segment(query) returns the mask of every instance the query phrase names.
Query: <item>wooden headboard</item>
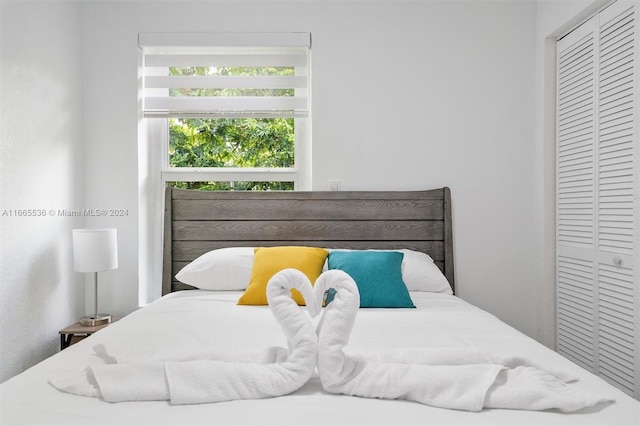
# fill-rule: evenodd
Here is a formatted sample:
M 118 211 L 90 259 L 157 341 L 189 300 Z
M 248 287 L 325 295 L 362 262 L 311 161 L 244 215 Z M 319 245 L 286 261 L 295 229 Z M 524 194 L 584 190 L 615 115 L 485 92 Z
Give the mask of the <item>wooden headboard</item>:
M 431 256 L 443 272 L 454 290 L 454 270 L 450 189 L 446 187 L 423 191 L 341 191 L 337 192 L 269 191 L 196 191 L 166 187 L 165 204 L 163 277 L 163 293 L 194 288 L 175 280 L 175 274 L 188 263 L 208 251 L 222 247 L 253 246 L 303 245 L 330 248 L 365 249 L 398 249 L 405 248 L 424 252 Z

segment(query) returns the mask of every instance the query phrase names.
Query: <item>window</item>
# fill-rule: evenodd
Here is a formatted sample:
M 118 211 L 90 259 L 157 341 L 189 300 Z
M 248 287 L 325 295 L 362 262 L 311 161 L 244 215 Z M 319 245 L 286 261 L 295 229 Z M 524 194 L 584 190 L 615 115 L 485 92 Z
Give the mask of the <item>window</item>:
M 143 48 L 144 78 L 144 117 L 161 119 L 154 125 L 165 129 L 152 132 L 159 135 L 163 153 L 161 160 L 162 181 L 189 188 L 212 189 L 306 189 L 309 185 L 306 177 L 309 109 L 308 104 L 310 35 L 306 33 L 222 34 L 140 34 L 140 44 Z
M 154 299 L 160 291 L 153 282 L 161 283 L 161 242 L 163 202 L 163 189 L 165 185 L 204 190 L 302 190 L 310 188 L 310 138 L 309 87 L 310 33 L 140 33 L 139 38 L 139 86 L 141 110 L 139 131 L 140 233 L 140 280 L 150 282 L 140 294 L 141 304 Z

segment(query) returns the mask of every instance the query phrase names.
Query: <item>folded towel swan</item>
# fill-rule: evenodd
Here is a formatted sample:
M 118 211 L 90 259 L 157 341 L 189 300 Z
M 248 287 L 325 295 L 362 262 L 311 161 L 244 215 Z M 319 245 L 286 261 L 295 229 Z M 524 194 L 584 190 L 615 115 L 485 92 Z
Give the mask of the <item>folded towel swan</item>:
M 515 364 L 524 360 L 512 357 L 497 357 L 483 353 L 473 348 L 445 348 L 388 352 L 355 354 L 345 351 L 359 307 L 359 295 L 357 287 L 352 278 L 342 271 L 331 270 L 324 273 L 317 279 L 314 289 L 317 298 L 321 300 L 328 289 L 332 288 L 337 292 L 332 302 L 327 305 L 317 327 L 318 341 L 318 371 L 322 385 L 328 392 L 371 398 L 410 400 L 437 407 L 471 411 L 479 411 L 484 408 L 501 408 L 535 410 L 556 409 L 566 412 L 578 410 L 610 399 L 600 397 L 569 386 L 555 376 L 540 369 L 523 365 L 512 368 L 496 363 L 501 358 Z
M 232 355 L 224 356 L 225 360 L 205 358 L 206 354 L 194 354 L 194 358 L 189 359 L 187 354 L 177 355 L 175 360 L 157 360 L 149 362 L 131 362 L 106 364 L 89 367 L 82 374 L 60 375 L 49 380 L 52 385 L 62 391 L 85 396 L 101 397 L 108 402 L 168 400 L 173 404 L 189 404 L 217 402 L 240 399 L 259 399 L 289 394 L 304 385 L 315 371 L 317 355 L 317 335 L 310 319 L 291 297 L 290 290 L 294 288 L 301 292 L 307 303 L 307 310 L 312 318 L 319 313 L 321 306 L 317 303 L 309 280 L 301 271 L 288 269 L 275 274 L 267 285 L 267 298 L 272 313 L 286 337 L 288 348 L 271 348 L 254 356 L 255 362 L 231 362 Z

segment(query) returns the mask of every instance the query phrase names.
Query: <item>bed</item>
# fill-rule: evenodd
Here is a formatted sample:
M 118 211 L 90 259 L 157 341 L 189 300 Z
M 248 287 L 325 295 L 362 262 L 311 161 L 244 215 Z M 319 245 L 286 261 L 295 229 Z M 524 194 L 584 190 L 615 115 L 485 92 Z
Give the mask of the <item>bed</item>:
M 0 424 L 227 424 L 433 424 L 514 425 L 523 424 L 640 425 L 640 403 L 580 367 L 455 295 L 454 259 L 451 196 L 448 188 L 420 191 L 269 192 L 200 192 L 167 188 L 165 204 L 163 297 L 0 385 Z M 287 347 L 287 343 L 267 304 L 237 304 L 247 291 L 240 283 L 253 279 L 259 255 L 253 248 L 323 248 L 329 253 L 402 253 L 402 276 L 413 307 L 364 307 L 357 310 L 348 348 L 363 352 L 402 348 L 413 349 L 458 347 L 533 359 L 539 364 L 578 378 L 571 386 L 616 400 L 569 413 L 552 410 L 483 409 L 478 412 L 441 408 L 403 399 L 385 399 L 350 396 L 326 391 L 317 372 L 291 393 L 279 397 L 193 404 L 172 404 L 167 401 L 137 401 L 109 403 L 98 397 L 80 396 L 58 390 L 48 382 L 55 376 L 74 377 L 88 367 L 103 363 L 108 357 L 146 362 L 183 359 L 191 354 L 247 353 L 275 346 Z M 221 280 L 209 280 L 212 270 L 220 271 Z M 320 276 L 329 268 L 325 261 Z M 316 326 L 319 317 L 309 320 Z M 412 261 L 412 274 L 406 271 Z

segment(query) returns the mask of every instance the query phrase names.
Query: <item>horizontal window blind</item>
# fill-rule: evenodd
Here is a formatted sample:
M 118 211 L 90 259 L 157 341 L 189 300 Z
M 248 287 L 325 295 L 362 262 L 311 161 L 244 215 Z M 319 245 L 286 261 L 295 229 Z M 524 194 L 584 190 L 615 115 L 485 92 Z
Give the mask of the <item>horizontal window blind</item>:
M 309 113 L 309 52 L 311 40 L 309 33 L 213 33 L 206 34 L 189 33 L 144 33 L 139 35 L 139 45 L 143 54 L 144 117 L 218 117 L 239 118 L 243 117 L 266 118 L 282 117 L 287 118 L 307 117 Z

